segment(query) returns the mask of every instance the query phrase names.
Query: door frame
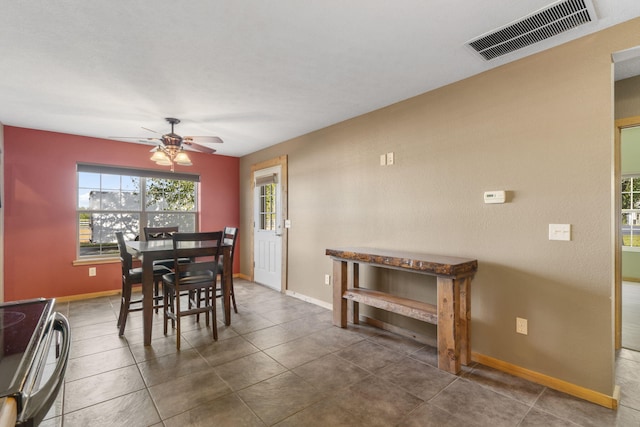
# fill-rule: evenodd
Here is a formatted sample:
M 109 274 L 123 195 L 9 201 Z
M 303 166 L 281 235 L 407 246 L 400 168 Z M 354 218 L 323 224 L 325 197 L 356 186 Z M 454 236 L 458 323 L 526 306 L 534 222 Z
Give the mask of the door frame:
M 250 227 L 250 252 L 251 256 L 250 269 L 250 280 L 254 281 L 255 254 L 254 251 L 254 232 L 255 224 L 252 223 L 255 221 L 254 215 L 255 203 L 255 175 L 257 171 L 277 166 L 281 166 L 280 184 L 281 196 L 282 222 L 288 220 L 288 169 L 287 165 L 288 161 L 287 155 L 283 155 L 275 158 L 251 165 L 251 199 L 252 227 Z M 288 228 L 283 226 L 281 240 L 282 238 L 281 282 L 280 292 L 285 293 L 288 287 L 287 277 L 288 278 L 287 262 L 288 258 Z
M 613 190 L 614 232 L 613 237 L 614 249 L 614 299 L 615 347 L 616 351 L 622 347 L 622 249 L 620 241 L 621 229 L 621 191 L 620 187 L 621 177 L 621 133 L 623 129 L 633 127 L 640 126 L 640 116 L 632 117 L 621 119 L 615 121 L 614 157 Z

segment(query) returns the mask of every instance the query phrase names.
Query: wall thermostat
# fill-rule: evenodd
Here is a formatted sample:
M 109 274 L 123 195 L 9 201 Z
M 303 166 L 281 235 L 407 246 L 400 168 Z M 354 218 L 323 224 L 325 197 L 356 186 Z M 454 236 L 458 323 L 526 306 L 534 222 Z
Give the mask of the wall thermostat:
M 504 203 L 505 201 L 505 191 L 488 191 L 484 192 L 484 203 L 489 204 L 500 203 Z

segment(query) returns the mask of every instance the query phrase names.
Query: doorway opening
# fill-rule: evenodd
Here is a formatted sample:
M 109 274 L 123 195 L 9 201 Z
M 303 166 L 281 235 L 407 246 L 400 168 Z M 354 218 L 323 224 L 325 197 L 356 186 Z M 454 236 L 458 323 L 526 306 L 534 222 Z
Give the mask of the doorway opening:
M 619 238 L 616 249 L 616 349 L 623 348 L 640 352 L 640 117 L 632 117 L 616 121 L 616 148 L 619 158 L 616 162 L 618 166 L 616 176 L 618 189 L 615 193 L 617 219 L 616 234 Z

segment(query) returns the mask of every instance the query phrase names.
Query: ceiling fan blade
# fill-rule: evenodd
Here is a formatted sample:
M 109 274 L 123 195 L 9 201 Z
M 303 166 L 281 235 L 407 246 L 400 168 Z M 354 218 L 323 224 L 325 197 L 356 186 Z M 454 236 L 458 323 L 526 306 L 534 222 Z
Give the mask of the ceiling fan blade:
M 185 140 L 187 139 L 183 140 L 183 144 L 187 146 L 191 149 L 196 151 L 203 152 L 208 154 L 212 154 L 216 152 L 216 150 L 202 145 L 191 142 L 191 140 Z
M 192 142 L 201 143 L 223 143 L 223 141 L 221 138 L 214 136 L 186 136 L 182 139 Z
M 160 133 L 156 131 L 145 127 L 140 127 L 143 129 L 153 133 L 159 134 Z
M 136 139 L 142 141 L 151 141 L 155 140 L 158 141 L 162 141 L 162 139 L 161 138 L 149 137 L 139 137 L 141 136 L 134 137 L 126 136 L 128 137 L 120 136 L 110 136 L 107 138 L 112 139 Z

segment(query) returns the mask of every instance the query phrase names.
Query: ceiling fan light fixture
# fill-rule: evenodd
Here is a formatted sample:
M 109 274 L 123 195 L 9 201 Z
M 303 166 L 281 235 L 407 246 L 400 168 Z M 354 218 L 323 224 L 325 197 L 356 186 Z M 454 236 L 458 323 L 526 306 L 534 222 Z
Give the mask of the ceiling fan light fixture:
M 154 152 L 150 159 L 155 162 L 159 164 L 161 164 L 157 162 L 165 162 L 170 161 L 169 158 L 161 149 L 157 148 Z
M 181 121 L 176 118 L 165 118 L 166 121 L 171 124 L 171 132 L 164 134 L 159 137 L 151 137 L 145 138 L 135 137 L 139 142 L 158 141 L 159 143 L 155 148 L 151 150 L 153 153 L 150 159 L 160 166 L 170 166 L 172 172 L 176 164 L 182 166 L 192 166 L 192 162 L 187 154 L 184 150 L 184 146 L 192 150 L 212 154 L 216 152 L 214 149 L 197 143 L 196 140 L 206 143 L 223 143 L 222 139 L 218 137 L 208 136 L 188 136 L 182 137 L 174 132 L 174 126 Z M 155 133 L 157 132 L 147 128 L 142 128 L 148 131 Z M 125 139 L 134 137 L 118 137 Z
M 192 163 L 188 156 L 184 151 L 180 151 L 175 157 L 174 161 L 178 164 L 184 166 L 190 166 L 193 164 Z

